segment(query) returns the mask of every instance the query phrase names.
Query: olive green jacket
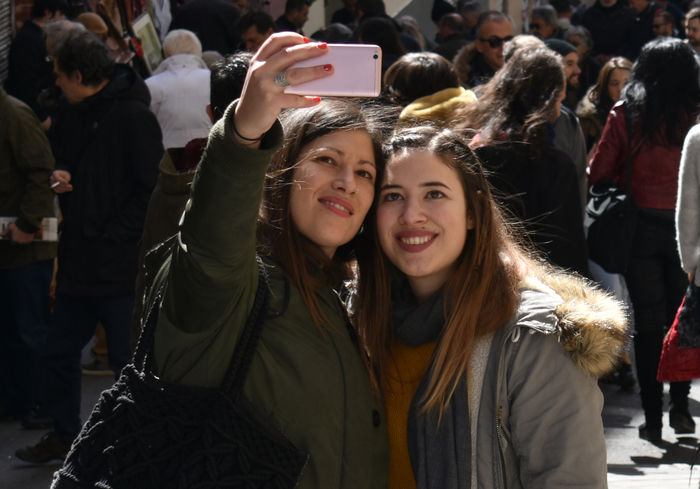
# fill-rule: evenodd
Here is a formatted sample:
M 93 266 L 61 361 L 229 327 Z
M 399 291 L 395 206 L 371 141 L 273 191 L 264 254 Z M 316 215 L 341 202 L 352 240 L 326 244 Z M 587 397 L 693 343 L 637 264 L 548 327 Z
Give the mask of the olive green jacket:
M 180 246 L 176 248 L 171 262 L 160 270 L 154 285 L 168 279 L 155 339 L 155 367 L 162 379 L 187 385 L 216 387 L 221 383 L 243 326 L 252 307 L 258 282 L 258 271 L 256 259 L 256 223 L 266 169 L 272 156 L 282 143 L 283 134 L 279 122 L 266 134 L 260 150 L 253 150 L 238 144 L 231 135 L 232 106 L 211 131 L 207 148 L 192 185 L 192 198 L 187 206 L 180 229 Z M 387 488 L 388 444 L 384 411 L 374 401 L 362 357 L 346 326 L 343 306 L 333 290 L 326 288 L 316 291 L 322 310 L 332 324 L 332 329 L 326 336 L 320 333 L 296 288 L 291 285 L 289 304 L 282 316 L 266 321 L 243 390 L 254 405 L 301 450 L 311 455 L 297 487 L 304 489 L 338 489 Z M 267 262 L 273 296 L 270 311 L 284 310 L 285 271 Z M 157 287 L 153 287 L 146 293 L 149 298 Z
M 29 107 L 0 88 L 0 217 L 17 217 L 16 226 L 25 233 L 33 233 L 39 230 L 43 217 L 56 217 L 53 204 L 54 194 L 50 189 L 49 180 L 55 165 L 49 142 L 36 115 Z M 33 242 L 27 245 L 13 245 L 7 240 L 0 240 L 0 269 L 12 268 L 26 265 L 37 261 L 56 258 L 56 243 L 44 242 Z

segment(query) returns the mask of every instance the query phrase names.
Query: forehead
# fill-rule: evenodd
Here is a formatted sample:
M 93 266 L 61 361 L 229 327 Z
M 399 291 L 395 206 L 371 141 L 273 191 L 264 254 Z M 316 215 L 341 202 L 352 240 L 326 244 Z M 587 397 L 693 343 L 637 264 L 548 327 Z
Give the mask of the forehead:
M 375 163 L 374 145 L 370 136 L 366 131 L 358 129 L 348 130 L 337 131 L 315 139 L 307 144 L 302 150 L 302 154 L 314 150 L 320 150 L 326 148 L 330 148 L 343 154 L 348 157 L 353 157 L 367 162 Z
M 511 24 L 507 21 L 496 22 L 488 20 L 483 23 L 482 29 L 482 39 L 488 39 L 493 36 L 504 38 L 513 35 L 513 29 Z
M 261 36 L 264 34 L 257 31 L 257 26 L 253 25 L 246 30 L 242 33 L 241 32 L 241 37 L 242 39 L 249 38 L 256 38 Z
M 576 51 L 573 51 L 563 57 L 563 61 L 566 63 L 574 63 L 578 62 L 578 55 Z
M 392 155 L 386 163 L 386 169 L 383 182 L 388 185 L 399 185 L 406 188 L 417 187 L 424 183 L 437 181 L 452 186 L 460 180 L 456 170 L 446 164 L 440 157 L 426 150 L 420 149 L 408 149 Z
M 699 28 L 700 28 L 700 19 L 696 18 L 694 18 L 689 20 L 688 21 L 688 27 Z

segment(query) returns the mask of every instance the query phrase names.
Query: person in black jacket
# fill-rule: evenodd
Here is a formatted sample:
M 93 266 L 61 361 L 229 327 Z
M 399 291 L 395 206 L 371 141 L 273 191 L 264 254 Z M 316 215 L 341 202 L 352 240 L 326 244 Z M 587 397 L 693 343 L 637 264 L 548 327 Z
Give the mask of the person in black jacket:
M 635 22 L 635 12 L 618 0 L 597 0 L 595 4 L 587 9 L 583 17 L 583 26 L 589 30 L 593 39 L 593 49 L 591 54 L 602 64 L 606 63 L 612 57 L 621 55 L 622 51 L 632 34 L 632 30 Z
M 194 32 L 202 45 L 202 51 L 216 51 L 224 56 L 234 53 L 241 41 L 240 34 L 236 29 L 236 24 L 241 15 L 239 9 L 227 0 L 191 0 L 180 7 L 171 24 L 169 30 L 184 29 Z
M 50 180 L 60 197 L 63 216 L 62 231 L 58 248 L 58 269 L 55 307 L 45 351 L 45 413 L 54 420 L 54 429 L 37 444 L 17 451 L 17 457 L 27 462 L 40 463 L 56 458 L 63 458 L 80 430 L 81 351 L 93 335 L 98 322 L 102 323 L 107 334 L 110 368 L 118 374 L 131 359 L 130 324 L 134 303 L 139 247 L 149 200 L 158 178 L 158 164 L 164 152 L 160 127 L 154 114 L 149 110 L 150 94 L 143 80 L 128 65 L 116 65 L 107 47 L 92 33 L 75 31 L 54 54 L 57 83 L 69 102 L 59 122 L 59 145 L 56 168 Z M 30 428 L 41 428 L 30 418 L 23 424 Z
M 53 64 L 48 55 L 44 30 L 45 23 L 65 18 L 65 13 L 69 11 L 69 4 L 64 0 L 35 0 L 31 13 L 31 19 L 25 22 L 11 44 L 8 62 L 8 77 L 4 87 L 8 94 L 20 100 L 29 106 L 39 118 L 45 131 L 49 130 L 51 123 L 48 111 L 38 104 L 38 97 L 43 90 L 53 85 Z
M 559 118 L 566 85 L 561 56 L 546 48 L 517 49 L 504 66 L 483 88 L 478 102 L 464 109 L 457 119 L 462 128 L 480 128 L 471 143 L 500 199 L 511 214 L 522 221 L 530 239 L 552 264 L 589 276 L 587 250 L 583 227 L 583 216 L 575 166 L 569 155 L 555 148 L 553 142 L 554 132 L 553 123 Z

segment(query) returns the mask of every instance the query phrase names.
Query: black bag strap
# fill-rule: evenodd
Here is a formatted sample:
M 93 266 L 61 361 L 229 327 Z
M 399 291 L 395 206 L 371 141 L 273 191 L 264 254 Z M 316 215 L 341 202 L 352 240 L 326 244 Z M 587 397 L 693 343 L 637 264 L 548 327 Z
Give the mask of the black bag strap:
M 249 369 L 267 314 L 271 294 L 270 289 L 267 269 L 260 257 L 256 255 L 259 271 L 259 281 L 252 309 L 248 317 L 234 352 L 223 382 L 220 388 L 226 393 L 233 393 L 241 391 Z M 158 291 L 149 309 L 142 333 L 137 346 L 133 362 L 138 371 L 146 373 L 147 354 L 151 351 L 164 290 L 167 283 L 163 283 Z M 173 241 L 162 255 L 165 256 L 172 251 L 172 247 L 177 245 Z
M 635 118 L 633 110 L 627 105 L 625 105 L 625 117 L 628 146 L 627 171 L 626 176 L 626 194 L 630 194 L 632 174 L 633 151 L 632 148 L 632 140 L 634 129 L 634 120 Z

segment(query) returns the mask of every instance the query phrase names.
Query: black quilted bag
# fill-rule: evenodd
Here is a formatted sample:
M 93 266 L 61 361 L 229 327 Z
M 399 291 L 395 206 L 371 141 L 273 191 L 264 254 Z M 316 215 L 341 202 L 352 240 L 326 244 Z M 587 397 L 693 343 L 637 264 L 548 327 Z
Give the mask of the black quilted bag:
M 260 279 L 254 306 L 245 326 L 222 385 L 218 388 L 189 387 L 165 382 L 156 378 L 147 368 L 152 346 L 161 298 L 162 288 L 151 308 L 132 364 L 125 367 L 115 385 L 103 394 L 69 453 L 64 465 L 55 475 L 52 489 L 98 488 L 103 489 L 149 489 L 242 488 L 289 489 L 295 487 L 309 456 L 299 450 L 279 431 L 259 415 L 241 391 L 267 314 L 270 292 L 265 268 L 259 257 Z
M 627 272 L 638 219 L 638 209 L 634 198 L 630 190 L 633 167 L 632 162 L 634 152 L 631 145 L 633 133 L 634 115 L 626 112 L 625 116 L 628 145 L 628 154 L 626 166 L 626 189 L 621 189 L 611 180 L 604 180 L 592 186 L 590 190 L 590 197 L 586 207 L 586 214 L 584 218 L 589 257 L 593 261 L 597 263 L 607 272 L 623 274 Z

